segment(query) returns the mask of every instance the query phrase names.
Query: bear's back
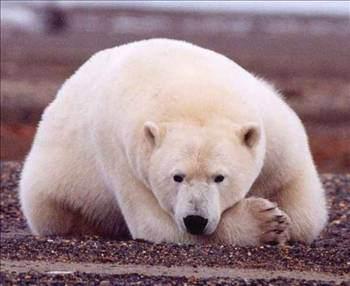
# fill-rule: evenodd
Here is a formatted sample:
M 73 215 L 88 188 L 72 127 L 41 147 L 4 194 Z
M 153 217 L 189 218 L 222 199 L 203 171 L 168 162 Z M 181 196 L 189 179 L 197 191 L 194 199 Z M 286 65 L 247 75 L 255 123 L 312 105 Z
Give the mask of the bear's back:
M 174 117 L 201 113 L 207 117 L 211 112 L 225 114 L 241 113 L 241 108 L 237 109 L 233 106 L 245 106 L 246 112 L 254 108 L 246 94 L 257 81 L 254 77 L 238 65 L 226 57 L 212 51 L 181 41 L 162 39 L 152 39 L 129 44 L 109 50 L 110 64 L 110 70 L 108 79 L 104 78 L 105 94 L 112 95 L 110 99 L 116 101 L 110 102 L 109 106 L 119 106 L 122 113 L 126 111 L 125 117 L 129 116 L 129 111 L 135 111 L 143 120 L 167 121 Z M 243 114 L 239 114 L 236 118 L 244 118 Z
M 65 113 L 65 124 L 69 118 L 75 125 L 83 120 L 89 119 L 87 125 L 93 120 L 106 123 L 112 120 L 118 120 L 118 125 L 131 129 L 135 126 L 141 126 L 146 120 L 161 121 L 169 121 L 193 118 L 203 120 L 210 120 L 211 116 L 227 117 L 238 123 L 243 122 L 260 120 L 261 114 L 269 112 L 269 101 L 280 105 L 275 92 L 262 82 L 226 57 L 214 52 L 185 42 L 165 39 L 152 39 L 132 43 L 99 52 L 90 58 L 62 87 L 51 109 L 56 105 L 61 105 L 57 112 L 62 118 Z M 82 113 L 88 114 L 84 118 L 80 118 Z

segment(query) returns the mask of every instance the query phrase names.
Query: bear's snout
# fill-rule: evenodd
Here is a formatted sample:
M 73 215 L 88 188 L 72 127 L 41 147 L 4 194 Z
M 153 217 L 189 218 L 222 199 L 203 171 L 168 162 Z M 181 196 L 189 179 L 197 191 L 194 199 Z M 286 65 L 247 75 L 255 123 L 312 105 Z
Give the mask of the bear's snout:
M 196 235 L 200 235 L 203 234 L 205 228 L 208 222 L 208 219 L 201 217 L 203 216 L 194 215 L 190 215 L 183 218 L 183 220 L 187 230 L 190 234 Z

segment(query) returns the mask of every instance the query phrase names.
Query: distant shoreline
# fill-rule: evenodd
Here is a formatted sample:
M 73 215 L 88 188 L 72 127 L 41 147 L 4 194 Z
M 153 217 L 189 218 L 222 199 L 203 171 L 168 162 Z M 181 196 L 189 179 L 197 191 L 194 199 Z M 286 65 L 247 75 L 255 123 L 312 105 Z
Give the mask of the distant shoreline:
M 311 16 L 321 15 L 336 16 L 350 16 L 350 3 L 346 1 L 233 1 L 146 1 L 101 1 L 97 2 L 81 1 L 40 1 L 32 2 L 18 1 L 14 3 L 8 2 L 1 2 L 2 8 L 8 6 L 28 6 L 54 6 L 66 9 L 77 7 L 86 8 L 104 8 L 108 9 L 115 8 L 123 8 L 139 10 L 181 11 L 190 12 L 212 12 L 216 13 L 221 12 L 235 12 L 244 13 L 296 15 Z

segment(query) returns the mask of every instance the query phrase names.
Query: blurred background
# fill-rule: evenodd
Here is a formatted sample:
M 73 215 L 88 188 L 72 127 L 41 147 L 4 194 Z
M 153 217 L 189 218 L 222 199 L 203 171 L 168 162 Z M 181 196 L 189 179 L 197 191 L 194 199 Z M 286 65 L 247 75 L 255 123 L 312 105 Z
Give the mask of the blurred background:
M 1 160 L 23 160 L 30 147 L 42 111 L 53 99 L 62 82 L 96 51 L 136 40 L 155 37 L 165 37 L 186 40 L 224 54 L 249 70 L 273 83 L 285 96 L 287 101 L 303 120 L 309 135 L 313 155 L 321 172 L 343 173 L 350 171 L 350 5 L 348 1 L 219 1 L 215 2 L 189 1 L 131 1 L 115 2 L 23 1 L 1 1 Z

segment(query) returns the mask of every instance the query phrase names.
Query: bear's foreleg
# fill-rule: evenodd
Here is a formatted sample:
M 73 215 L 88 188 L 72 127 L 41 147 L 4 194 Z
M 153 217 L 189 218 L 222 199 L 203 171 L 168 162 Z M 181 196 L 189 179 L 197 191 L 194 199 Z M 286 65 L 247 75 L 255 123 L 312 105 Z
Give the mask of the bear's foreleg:
M 288 216 L 273 203 L 268 200 L 261 198 L 251 197 L 242 200 L 235 205 L 224 212 L 219 225 L 213 236 L 213 240 L 222 243 L 229 244 L 233 244 L 241 246 L 253 246 L 265 243 L 276 244 L 281 244 L 289 239 L 289 228 L 290 220 Z
M 291 220 L 291 239 L 310 243 L 318 236 L 326 224 L 328 215 L 326 204 L 325 195 L 323 188 L 317 174 L 312 174 L 305 172 L 301 176 L 291 182 L 284 188 L 279 191 L 276 196 L 276 203 L 287 213 Z

